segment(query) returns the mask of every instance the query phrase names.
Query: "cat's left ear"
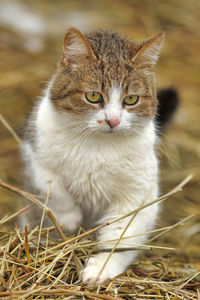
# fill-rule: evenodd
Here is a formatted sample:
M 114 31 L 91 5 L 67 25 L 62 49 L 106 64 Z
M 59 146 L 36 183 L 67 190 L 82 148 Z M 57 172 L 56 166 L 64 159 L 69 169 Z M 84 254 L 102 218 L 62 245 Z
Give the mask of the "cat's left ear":
M 137 62 L 141 64 L 142 65 L 148 66 L 152 66 L 155 65 L 159 57 L 160 51 L 161 50 L 165 35 L 164 33 L 160 33 L 158 34 L 152 38 L 142 43 L 141 46 L 138 51 L 134 56 L 132 59 L 132 62 Z
M 81 61 L 83 61 L 86 59 L 96 59 L 96 57 L 89 43 L 82 33 L 78 30 L 75 28 L 70 28 L 67 32 L 64 39 L 63 48 L 63 57 L 62 62 L 65 66 L 66 65 L 70 64 L 79 65 Z

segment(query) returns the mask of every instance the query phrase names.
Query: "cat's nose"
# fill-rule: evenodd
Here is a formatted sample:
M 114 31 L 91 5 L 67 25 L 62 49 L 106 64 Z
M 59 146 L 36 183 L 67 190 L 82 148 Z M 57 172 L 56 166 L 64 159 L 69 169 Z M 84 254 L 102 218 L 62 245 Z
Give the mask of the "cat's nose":
M 112 128 L 113 128 L 120 124 L 120 119 L 118 118 L 112 118 L 114 119 L 107 120 L 107 122 L 111 129 Z

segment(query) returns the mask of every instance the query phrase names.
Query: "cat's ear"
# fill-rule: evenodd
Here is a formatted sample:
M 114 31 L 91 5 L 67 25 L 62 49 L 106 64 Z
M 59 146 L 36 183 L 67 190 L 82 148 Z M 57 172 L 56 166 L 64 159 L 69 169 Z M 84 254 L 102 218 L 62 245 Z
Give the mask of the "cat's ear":
M 138 51 L 134 56 L 132 59 L 132 62 L 137 62 L 141 64 L 142 65 L 149 66 L 151 66 L 155 65 L 159 57 L 160 51 L 161 50 L 164 39 L 165 34 L 164 33 L 160 33 L 150 39 L 142 43 L 141 46 Z
M 65 35 L 64 39 L 63 48 L 63 57 L 62 61 L 64 65 L 67 65 L 71 63 L 78 64 L 80 63 L 80 60 L 85 60 L 83 59 L 91 58 L 96 59 L 96 57 L 88 41 L 87 40 L 80 31 L 74 28 L 70 28 Z

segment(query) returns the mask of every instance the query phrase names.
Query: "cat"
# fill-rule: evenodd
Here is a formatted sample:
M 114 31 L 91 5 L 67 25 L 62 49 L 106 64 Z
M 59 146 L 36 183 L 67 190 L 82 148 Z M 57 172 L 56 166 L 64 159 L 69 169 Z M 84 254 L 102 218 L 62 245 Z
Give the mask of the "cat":
M 121 216 L 158 197 L 158 160 L 156 154 L 157 137 L 155 119 L 157 108 L 157 94 L 154 67 L 158 59 L 164 38 L 164 34 L 160 33 L 146 41 L 138 43 L 115 32 L 100 30 L 84 35 L 78 29 L 70 28 L 67 32 L 64 39 L 62 57 L 44 95 L 35 108 L 29 120 L 22 148 L 23 158 L 25 162 L 25 178 L 32 184 L 34 193 L 46 195 L 50 188 L 50 197 L 48 205 L 53 211 L 58 221 L 66 232 L 71 233 L 76 232 L 80 224 L 85 228 L 93 227 Z M 133 261 L 138 253 L 137 251 L 114 252 L 100 276 L 98 275 L 109 253 L 104 252 L 89 258 L 81 274 L 82 281 L 91 284 L 96 284 L 124 272 Z M 125 237 L 136 235 L 127 240 L 128 246 L 120 242 L 119 247 L 130 247 L 130 244 L 141 245 L 146 241 L 147 237 L 141 234 L 153 228 L 159 211 L 159 204 L 155 204 L 140 211 L 135 217 L 125 233 Z M 113 243 L 105 242 L 118 238 L 131 218 L 128 217 L 98 231 L 97 236 L 101 248 L 113 248 Z M 34 226 L 39 224 L 41 213 L 39 207 L 33 206 L 21 223 Z M 49 225 L 47 218 L 44 225 Z

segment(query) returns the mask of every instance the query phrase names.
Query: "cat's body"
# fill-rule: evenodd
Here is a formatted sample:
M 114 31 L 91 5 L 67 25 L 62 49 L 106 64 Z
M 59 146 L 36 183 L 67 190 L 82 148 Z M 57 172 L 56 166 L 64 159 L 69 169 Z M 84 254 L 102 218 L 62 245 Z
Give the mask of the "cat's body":
M 56 73 L 49 85 L 45 95 L 35 110 L 30 120 L 26 139 L 23 146 L 23 151 L 26 162 L 26 175 L 37 193 L 44 195 L 50 190 L 50 197 L 48 205 L 53 211 L 58 221 L 62 224 L 65 231 L 74 232 L 80 224 L 86 228 L 101 224 L 121 216 L 156 198 L 158 194 L 158 163 L 155 152 L 156 140 L 154 117 L 157 105 L 156 90 L 153 68 L 161 46 L 163 36 L 159 35 L 145 43 L 139 44 L 121 37 L 117 34 L 108 32 L 100 31 L 85 37 L 77 30 L 71 28 L 65 38 L 63 56 Z M 141 234 L 152 229 L 156 220 L 158 209 L 158 203 L 138 212 L 124 236 L 139 235 L 126 240 L 127 245 L 119 244 L 120 248 L 143 244 L 147 238 Z M 134 259 L 137 251 L 129 251 L 121 253 L 114 253 L 100 276 L 98 280 L 103 281 L 108 278 L 113 277 L 124 271 Z M 83 281 L 95 282 L 108 254 L 102 253 L 90 258 L 82 274 Z M 130 219 L 129 217 L 99 230 L 97 237 L 100 242 L 118 239 Z M 32 225 L 38 224 L 40 214 L 35 206 L 23 221 Z M 106 248 L 112 248 L 114 243 L 106 243 L 99 246 Z

